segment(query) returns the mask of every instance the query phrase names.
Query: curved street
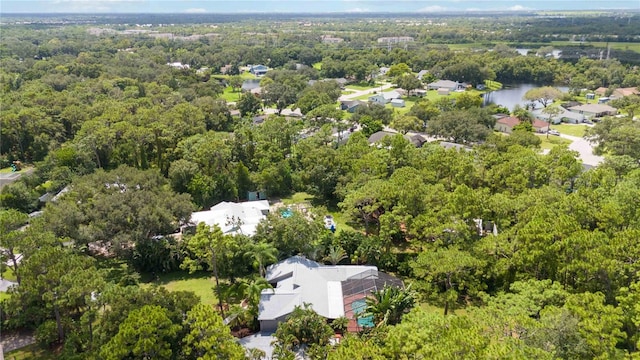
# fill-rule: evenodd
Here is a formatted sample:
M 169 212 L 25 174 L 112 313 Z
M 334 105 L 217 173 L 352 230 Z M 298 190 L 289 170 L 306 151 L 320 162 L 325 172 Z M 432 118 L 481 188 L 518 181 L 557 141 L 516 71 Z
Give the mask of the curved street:
M 578 152 L 580 158 L 584 164 L 592 166 L 596 166 L 603 162 L 604 158 L 593 153 L 593 147 L 591 143 L 587 140 L 583 138 L 564 134 L 560 134 L 560 137 L 573 141 L 569 146 L 569 149 Z

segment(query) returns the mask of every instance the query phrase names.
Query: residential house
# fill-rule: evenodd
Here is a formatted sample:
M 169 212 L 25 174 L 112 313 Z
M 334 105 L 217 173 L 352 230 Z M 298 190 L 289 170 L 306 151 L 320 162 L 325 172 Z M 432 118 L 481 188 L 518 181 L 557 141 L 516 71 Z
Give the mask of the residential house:
M 344 89 L 347 84 L 348 84 L 348 80 L 344 78 L 335 78 L 333 79 L 327 79 L 327 81 L 331 81 L 332 80 L 338 83 L 338 84 L 341 89 Z
M 640 95 L 640 92 L 637 87 L 630 87 L 626 88 L 618 88 L 613 91 L 612 96 L 612 97 L 617 98 L 622 98 L 627 96 L 636 95 Z
M 586 120 L 585 115 L 574 112 L 569 111 L 561 107 L 562 112 L 559 114 L 551 118 L 551 124 L 569 123 L 576 124 L 582 123 Z M 540 108 L 533 112 L 533 114 L 539 117 L 544 119 L 548 119 L 549 115 L 543 113 Z
M 390 68 L 388 67 L 380 67 L 379 71 L 379 75 L 382 76 L 386 75 Z
M 462 90 L 466 89 L 467 85 L 466 83 L 459 83 L 454 81 L 448 80 L 438 80 L 427 85 L 427 90 L 431 90 L 448 89 L 449 91 L 453 91 Z
M 402 135 L 402 134 L 396 132 L 386 131 L 379 131 L 377 132 L 372 134 L 368 139 L 368 143 L 371 145 L 377 144 L 385 138 L 389 136 L 391 136 Z M 408 135 L 404 135 L 403 136 L 406 140 L 411 141 L 411 137 Z
M 410 92 L 410 93 L 415 96 L 419 97 L 423 97 L 427 95 L 427 91 L 424 89 L 415 89 Z
M 617 109 L 608 105 L 604 104 L 583 104 L 585 105 L 574 106 L 569 108 L 568 110 L 576 113 L 583 114 L 586 118 L 590 118 L 599 117 L 617 114 Z
M 174 62 L 172 63 L 167 63 L 167 65 L 174 68 L 183 70 L 191 68 L 189 64 L 183 64 L 180 62 Z
M 389 44 L 404 43 L 413 42 L 414 38 L 413 37 L 405 36 L 397 36 L 393 37 L 382 37 L 377 39 L 378 44 Z
M 424 75 L 428 74 L 429 71 L 427 70 L 422 70 L 418 72 L 417 77 L 418 79 L 423 80 L 421 79 L 425 76 Z
M 393 107 L 395 107 L 402 108 L 406 106 L 405 101 L 401 99 L 392 99 L 390 102 Z
M 196 212 L 192 213 L 189 223 L 191 227 L 196 226 L 202 222 L 212 227 L 215 225 L 219 226 L 223 233 L 233 235 L 240 234 L 250 236 L 254 235 L 259 222 L 266 218 L 270 208 L 267 200 L 260 200 L 258 201 L 251 201 L 239 203 L 229 202 L 221 202 L 210 208 L 209 210 Z
M 268 70 L 267 66 L 263 65 L 259 64 L 261 65 L 256 65 L 250 66 L 249 71 L 251 73 L 257 76 L 260 76 L 265 75 Z
M 520 124 L 520 120 L 518 118 L 511 116 L 507 117 L 503 117 L 497 120 L 494 129 L 498 131 L 510 134 L 513 130 L 516 125 Z M 535 132 L 541 133 L 545 133 L 549 128 L 549 124 L 546 122 L 538 119 L 534 119 L 532 123 Z
M 362 105 L 366 105 L 366 102 L 357 100 L 343 100 L 341 101 L 340 102 L 340 108 L 341 110 L 345 110 L 350 113 L 354 113 L 357 109 L 358 107 Z
M 220 73 L 224 75 L 228 74 L 233 68 L 234 67 L 230 64 L 229 64 L 222 66 L 220 69 Z
M 397 91 L 393 90 L 392 91 L 384 92 L 382 94 L 387 103 L 394 99 L 399 99 L 403 96 Z
M 385 105 L 387 103 L 387 99 L 381 94 L 377 94 L 369 97 L 368 100 L 370 102 L 376 103 L 381 105 Z
M 545 121 L 538 119 L 534 119 L 532 122 L 532 126 L 535 132 L 540 133 L 546 133 L 549 129 L 549 123 Z
M 357 318 L 358 314 L 363 311 L 366 297 L 373 292 L 381 290 L 386 286 L 404 287 L 402 281 L 394 277 L 379 271 L 376 266 L 354 265 L 324 265 L 300 256 L 293 256 L 267 268 L 265 278 L 272 285 L 273 289 L 266 289 L 261 292 L 258 318 L 262 332 L 275 331 L 279 323 L 283 321 L 297 306 L 301 307 L 307 304 L 316 312 L 324 318 L 332 320 L 345 316 L 349 319 L 348 331 L 354 332 L 373 325 L 372 318 Z
M 438 95 L 449 95 L 449 94 L 451 90 L 447 88 L 438 88 L 437 91 Z
M 321 38 L 322 43 L 329 44 L 335 44 L 343 42 L 344 40 L 343 38 L 335 37 L 331 35 L 322 35 Z
M 610 97 L 615 98 L 621 98 L 632 95 L 640 95 L 640 90 L 636 87 L 629 87 L 625 88 L 617 88 L 612 90 Z M 594 91 L 594 93 L 599 95 L 604 97 L 609 89 L 604 87 L 600 87 Z

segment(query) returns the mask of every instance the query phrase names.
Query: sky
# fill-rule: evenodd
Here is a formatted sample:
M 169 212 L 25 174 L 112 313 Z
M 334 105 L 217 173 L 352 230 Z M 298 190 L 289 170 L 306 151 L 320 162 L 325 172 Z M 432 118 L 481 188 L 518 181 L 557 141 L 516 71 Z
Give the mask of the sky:
M 620 9 L 640 11 L 640 0 L 515 0 L 450 0 L 446 1 L 404 0 L 234 0 L 90 0 L 0 0 L 0 13 L 172 13 L 286 13 L 365 12 L 420 12 L 427 13 L 471 11 L 516 11 L 539 10 L 589 10 Z

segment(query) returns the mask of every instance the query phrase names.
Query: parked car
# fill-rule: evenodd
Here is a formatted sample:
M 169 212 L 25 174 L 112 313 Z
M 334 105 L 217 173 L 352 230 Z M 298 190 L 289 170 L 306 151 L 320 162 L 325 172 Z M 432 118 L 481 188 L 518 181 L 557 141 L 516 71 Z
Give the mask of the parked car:
M 556 136 L 560 136 L 560 132 L 556 130 L 550 129 L 552 130 L 548 130 L 548 134 L 554 135 Z

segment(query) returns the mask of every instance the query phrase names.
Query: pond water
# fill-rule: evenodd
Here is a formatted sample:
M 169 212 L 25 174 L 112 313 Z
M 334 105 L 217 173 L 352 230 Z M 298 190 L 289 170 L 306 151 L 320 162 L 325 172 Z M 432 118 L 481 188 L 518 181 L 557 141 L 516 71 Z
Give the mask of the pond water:
M 522 99 L 526 92 L 534 88 L 543 86 L 545 85 L 525 84 L 518 84 L 514 85 L 505 85 L 502 89 L 484 94 L 484 106 L 492 103 L 504 106 L 512 111 L 517 104 L 523 107 L 529 102 Z M 568 92 L 568 87 L 556 87 L 563 92 Z M 539 103 L 536 107 L 542 107 Z
M 260 79 L 246 79 L 248 80 L 244 80 L 241 87 L 242 91 L 249 91 L 259 87 L 260 85 Z

